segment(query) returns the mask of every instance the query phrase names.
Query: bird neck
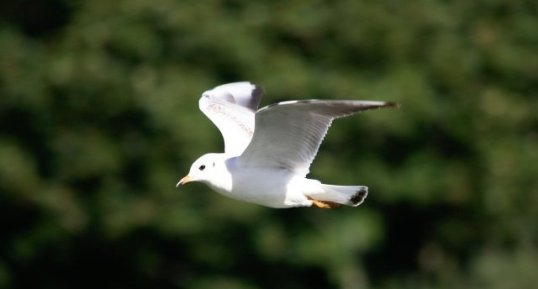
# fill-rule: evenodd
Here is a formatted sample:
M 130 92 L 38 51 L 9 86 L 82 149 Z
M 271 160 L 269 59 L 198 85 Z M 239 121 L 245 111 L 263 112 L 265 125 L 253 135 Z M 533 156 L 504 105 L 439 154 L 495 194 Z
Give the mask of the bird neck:
M 235 163 L 234 160 L 236 158 L 227 158 L 223 153 L 223 158 L 217 161 L 215 167 L 213 175 L 211 179 L 207 181 L 207 184 L 215 190 L 223 193 L 231 191 L 233 187 L 233 183 L 231 171 L 232 171 Z

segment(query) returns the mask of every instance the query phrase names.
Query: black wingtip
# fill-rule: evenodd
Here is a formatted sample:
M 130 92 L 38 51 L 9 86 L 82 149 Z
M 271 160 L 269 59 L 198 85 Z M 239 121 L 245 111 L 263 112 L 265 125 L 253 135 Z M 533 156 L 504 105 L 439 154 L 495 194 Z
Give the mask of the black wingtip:
M 395 102 L 386 102 L 385 105 L 381 106 L 384 107 L 391 107 L 399 109 L 400 108 L 400 104 Z
M 368 193 L 368 189 L 365 187 L 363 187 L 358 190 L 355 193 L 349 200 L 352 204 L 353 206 L 357 206 L 361 204 L 365 199 L 366 198 Z
M 254 87 L 251 93 L 251 96 L 249 106 L 254 112 L 258 109 L 260 103 L 264 93 L 263 89 L 258 85 L 251 82 L 250 82 L 253 86 Z
M 261 97 L 263 95 L 263 91 L 262 87 L 256 84 L 251 83 L 254 85 L 254 88 L 252 92 L 252 96 L 255 97 Z
M 396 102 L 390 101 L 386 101 L 386 102 L 382 104 L 384 105 L 379 106 L 379 108 L 391 107 L 396 108 L 400 108 L 400 104 Z

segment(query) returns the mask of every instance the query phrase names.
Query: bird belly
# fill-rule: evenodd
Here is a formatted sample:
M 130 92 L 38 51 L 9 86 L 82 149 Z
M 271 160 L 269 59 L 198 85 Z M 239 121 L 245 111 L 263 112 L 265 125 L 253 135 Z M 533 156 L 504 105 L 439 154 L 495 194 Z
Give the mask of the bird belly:
M 282 208 L 302 206 L 310 206 L 311 202 L 305 195 L 295 190 L 290 190 L 290 184 L 296 183 L 296 175 L 289 171 L 282 169 L 250 168 L 242 168 L 234 171 L 232 175 L 232 186 L 230 191 L 219 191 L 224 195 L 238 200 L 245 201 L 273 208 Z

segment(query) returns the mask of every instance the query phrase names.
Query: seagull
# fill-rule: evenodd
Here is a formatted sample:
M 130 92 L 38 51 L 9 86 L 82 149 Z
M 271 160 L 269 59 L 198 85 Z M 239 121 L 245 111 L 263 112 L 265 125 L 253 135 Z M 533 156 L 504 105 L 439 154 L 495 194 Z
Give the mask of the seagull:
M 364 110 L 397 106 L 394 102 L 349 100 L 297 100 L 278 102 L 257 110 L 264 92 L 259 86 L 245 81 L 224 84 L 204 92 L 199 101 L 199 108 L 219 129 L 224 139 L 224 153 L 210 153 L 203 155 L 193 163 L 187 176 L 180 179 L 176 187 L 191 182 L 201 182 L 225 196 L 238 200 L 273 208 L 314 207 L 326 209 L 338 207 L 342 205 L 357 206 L 363 202 L 368 193 L 368 187 L 361 185 L 345 186 L 324 184 L 317 180 L 306 178 L 309 168 L 317 153 L 321 143 L 334 119 L 349 116 Z

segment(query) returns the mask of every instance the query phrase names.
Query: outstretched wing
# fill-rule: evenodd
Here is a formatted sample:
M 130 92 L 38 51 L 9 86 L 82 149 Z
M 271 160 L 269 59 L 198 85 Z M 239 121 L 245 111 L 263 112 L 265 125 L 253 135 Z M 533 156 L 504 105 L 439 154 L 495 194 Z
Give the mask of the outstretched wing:
M 221 85 L 216 87 L 203 93 L 199 101 L 199 108 L 217 127 L 220 131 L 224 139 L 225 149 L 225 153 L 232 155 L 240 155 L 249 144 L 254 131 L 255 113 L 263 94 L 261 88 L 249 82 L 238 82 Z
M 354 114 L 364 110 L 395 106 L 392 102 L 340 100 L 331 101 L 317 100 L 305 100 L 303 101 L 288 101 L 275 104 L 260 109 L 255 116 L 255 122 L 256 128 L 252 140 L 239 159 L 241 164 L 248 167 L 278 167 L 288 169 L 304 176 L 309 173 L 309 168 L 333 119 Z

